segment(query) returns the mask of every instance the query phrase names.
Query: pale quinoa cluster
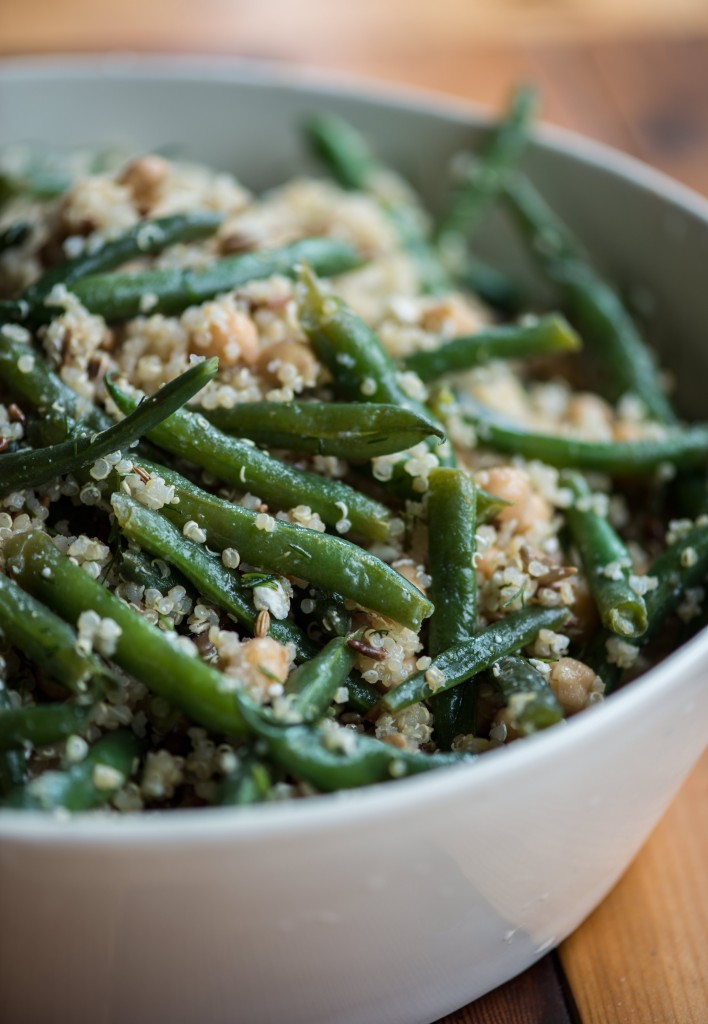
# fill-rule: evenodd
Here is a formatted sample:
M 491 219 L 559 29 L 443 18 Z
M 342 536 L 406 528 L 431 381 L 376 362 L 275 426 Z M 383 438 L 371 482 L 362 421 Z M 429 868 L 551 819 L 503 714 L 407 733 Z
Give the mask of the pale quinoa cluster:
M 375 331 L 395 360 L 492 323 L 493 315 L 480 300 L 470 295 L 419 296 L 415 269 L 401 248 L 391 225 L 376 200 L 319 180 L 295 180 L 263 196 L 254 196 L 231 176 L 149 155 L 124 164 L 117 172 L 83 176 L 61 199 L 36 206 L 22 199 L 3 208 L 0 229 L 22 214 L 36 225 L 28 241 L 0 256 L 0 278 L 9 297 L 33 282 L 48 263 L 83 253 L 148 218 L 197 209 L 223 213 L 223 224 L 209 240 L 172 246 L 159 256 L 134 261 L 127 269 L 205 266 L 221 256 L 280 245 L 310 236 L 329 236 L 352 243 L 367 264 L 329 283 Z M 295 283 L 281 276 L 249 284 L 171 317 L 152 311 L 155 298 L 145 294 L 141 315 L 117 327 L 88 312 L 68 287 L 56 286 L 49 300 L 58 315 L 40 334 L 43 351 L 50 364 L 85 403 L 95 402 L 116 414 L 103 383 L 106 372 L 118 372 L 125 384 L 149 395 L 185 370 L 196 357 L 219 356 L 219 373 L 198 398 L 205 408 L 229 408 L 241 402 L 332 396 L 328 372 L 315 356 L 298 321 Z M 91 524 L 106 517 L 110 504 L 105 480 L 116 470 L 123 490 L 149 509 L 160 510 L 176 500 L 172 486 L 118 454 L 97 460 L 86 484 L 69 477 L 0 499 L 0 569 L 5 539 L 51 522 L 54 545 L 178 644 L 218 668 L 228 681 L 287 722 L 292 711 L 284 689 L 296 652 L 269 636 L 244 636 L 227 615 L 174 578 L 168 565 L 153 558 L 149 584 L 130 576 L 113 557 L 106 528 L 93 536 Z M 554 468 L 481 449 L 453 403 L 447 407 L 446 424 L 459 461 L 484 489 L 508 503 L 477 530 L 478 628 L 530 603 L 570 609 L 568 635 L 543 631 L 526 652 L 547 679 L 568 716 L 602 699 L 604 683 L 589 666 L 567 654 L 570 642 L 590 635 L 597 621 L 585 578 L 568 560 L 559 537 L 563 510 L 572 501 Z M 140 773 L 120 787 L 111 806 L 121 812 L 213 802 L 218 783 L 236 769 L 243 751 L 191 724 L 164 700 L 119 671 L 115 685 L 97 707 L 84 733 L 31 756 L 33 774 L 80 762 L 100 734 L 127 725 L 150 744 Z M 457 385 L 469 395 L 535 429 L 592 440 L 634 440 L 657 433 L 639 404 L 627 398 L 614 407 L 595 394 L 575 389 L 559 375 L 527 380 L 518 364 L 496 362 L 462 375 Z M 369 544 L 370 549 L 425 593 L 431 582 L 426 568 L 428 475 L 440 460 L 423 443 L 410 451 L 406 466 L 417 500 L 406 502 L 385 543 Z M 356 669 L 382 691 L 431 666 L 423 636 L 365 608 L 349 608 L 370 653 L 357 653 Z M 328 742 L 345 752 L 353 733 L 367 731 L 397 748 L 434 750 L 432 715 L 424 703 L 367 721 L 348 708 L 346 686 L 336 696 Z M 196 480 L 258 514 L 257 527 L 268 531 L 277 519 L 322 532 L 325 524 L 307 505 L 272 510 L 258 495 L 226 489 L 197 473 Z M 253 585 L 255 608 L 276 621 L 315 605 L 305 580 L 282 578 L 269 586 Z M 120 631 L 116 623 L 87 611 L 77 625 L 80 648 L 111 658 Z M 24 689 L 7 688 L 13 706 L 57 694 L 51 680 L 27 678 L 26 668 L 9 648 L 2 653 L 6 679 L 21 678 Z M 489 739 L 459 736 L 454 749 L 480 749 L 514 740 L 513 708 L 491 714 Z M 12 402 L 0 405 L 0 435 L 5 446 L 24 440 L 25 412 Z M 617 526 L 628 520 L 624 499 L 609 496 L 609 480 L 596 478 L 594 498 Z M 338 458 L 298 457 L 297 465 L 335 479 L 346 478 L 350 468 Z M 654 585 L 646 575 L 649 554 L 636 542 L 631 550 L 638 594 Z M 638 652 L 618 638 L 608 653 L 618 666 L 630 668 Z M 373 480 L 386 483 L 400 459 L 399 455 L 373 459 Z M 401 373 L 401 385 L 408 395 L 425 401 L 428 389 L 414 373 Z M 278 799 L 307 795 L 308 787 L 279 780 L 272 791 Z M 687 620 L 699 613 L 704 593 L 689 591 L 679 613 Z M 229 548 L 221 554 L 224 567 L 244 570 L 239 551 Z M 207 538 L 196 522 L 185 525 L 184 535 L 200 545 Z M 84 532 L 73 534 L 68 516 L 71 509 L 80 511 Z M 27 343 L 27 367 L 34 360 L 28 332 L 17 326 L 18 339 Z M 344 507 L 337 531 L 345 536 L 351 527 Z M 694 524 L 673 524 L 676 536 Z

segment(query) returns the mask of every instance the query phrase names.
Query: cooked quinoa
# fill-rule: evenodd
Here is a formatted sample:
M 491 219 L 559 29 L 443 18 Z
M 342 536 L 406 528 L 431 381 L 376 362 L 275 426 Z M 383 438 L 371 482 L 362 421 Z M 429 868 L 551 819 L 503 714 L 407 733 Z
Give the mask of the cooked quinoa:
M 606 580 L 628 579 L 639 601 L 658 587 L 650 568 L 663 549 L 698 530 L 704 521 L 668 517 L 661 472 L 637 482 L 592 470 L 584 498 L 573 493 L 560 468 L 494 448 L 465 413 L 469 399 L 533 432 L 579 441 L 637 443 L 664 438 L 667 430 L 632 393 L 612 402 L 584 386 L 573 356 L 493 360 L 427 384 L 402 363 L 408 356 L 435 351 L 452 339 L 479 333 L 501 322 L 499 313 L 469 290 L 422 294 L 419 276 L 379 195 L 312 178 L 300 178 L 256 196 L 228 174 L 147 154 L 102 173 L 83 173 L 56 199 L 11 198 L 0 210 L 0 231 L 20 220 L 32 225 L 26 240 L 0 253 L 0 299 L 13 300 L 50 268 L 93 251 L 139 225 L 176 214 L 208 210 L 223 217 L 214 234 L 129 261 L 120 272 L 209 267 L 222 257 L 269 250 L 308 238 L 332 238 L 352 245 L 362 265 L 321 284 L 326 294 L 337 296 L 371 329 L 395 364 L 402 393 L 439 414 L 458 467 L 474 485 L 499 500 L 475 527 L 476 617 L 471 636 L 528 608 L 566 609 L 565 624 L 542 629 L 518 652 L 567 718 L 603 700 L 608 679 L 597 673 L 604 663 L 631 677 L 666 652 L 703 613 L 704 587 L 688 587 L 673 620 L 646 649 L 627 636 L 609 635 L 601 658 L 593 647 L 600 621 L 584 563 L 567 531 L 568 510 L 603 518 L 623 539 L 628 557 L 602 566 Z M 222 547 L 218 565 L 247 584 L 258 620 L 250 632 L 163 559 L 149 555 L 150 581 L 129 570 L 121 554 L 136 548 L 116 527 L 110 499 L 114 489 L 160 516 L 180 506 L 172 481 L 144 468 L 141 449 L 132 448 L 99 457 L 83 469 L 0 497 L 0 568 L 5 567 L 5 546 L 29 531 L 46 533 L 57 551 L 191 656 L 219 672 L 224 693 L 242 694 L 283 728 L 303 722 L 290 685 L 297 659 L 295 645 L 272 636 L 273 623 L 298 623 L 319 649 L 338 634 L 352 634 L 352 669 L 379 699 L 368 711 L 358 705 L 343 677 L 317 727 L 328 752 L 350 757 L 362 736 L 377 739 L 393 751 L 434 756 L 439 747 L 434 708 L 448 678 L 429 648 L 427 621 L 417 629 L 348 598 L 336 604 L 346 623 L 343 631 L 321 614 L 322 591 L 303 578 L 250 562 L 235 546 Z M 331 401 L 338 393 L 336 378 L 319 356 L 298 311 L 304 283 L 278 274 L 238 286 L 174 314 L 156 312 L 157 295 L 142 295 L 139 315 L 115 322 L 87 309 L 70 284 L 56 283 L 46 301 L 52 319 L 41 325 L 10 323 L 3 330 L 22 351 L 16 369 L 28 375 L 41 359 L 76 393 L 78 418 L 96 405 L 115 420 L 123 414 L 106 388 L 107 373 L 130 395 L 152 395 L 201 359 L 218 357 L 218 371 L 194 401 L 205 413 L 257 402 Z M 111 797 L 94 803 L 121 813 L 229 802 L 229 782 L 263 753 L 263 741 L 204 726 L 113 661 L 123 630 L 117 622 L 88 607 L 74 621 L 76 650 L 109 666 L 110 684 L 74 694 L 33 661 L 5 628 L 0 664 L 5 710 L 39 707 L 67 700 L 88 710 L 80 728 L 57 743 L 19 744 L 25 786 L 42 804 L 43 780 L 81 765 L 101 738 L 119 729 L 132 731 L 141 749 L 126 773 L 100 761 L 92 769 L 91 784 Z M 176 455 L 159 452 L 159 459 L 208 492 L 254 514 L 254 528 L 268 535 L 281 523 L 349 540 L 385 563 L 424 596 L 432 590 L 428 527 L 430 483 L 445 450 L 423 440 L 406 450 L 357 461 L 326 454 L 275 451 L 282 463 L 381 498 L 391 510 L 385 537 L 365 539 L 354 529 L 349 502 L 338 502 L 339 517 L 329 525 L 306 503 L 283 508 Z M 526 693 L 506 699 L 489 667 L 460 685 L 474 691 L 476 711 L 446 747 L 462 757 L 517 742 Z M 36 410 L 0 380 L 0 447 L 9 453 L 33 444 Z M 309 797 L 323 788 L 265 757 L 268 770 L 253 800 Z M 418 672 L 428 695 L 397 710 L 386 705 L 384 696 Z M 206 525 L 190 518 L 180 526 L 183 539 L 210 553 Z M 360 402 L 377 393 L 376 379 L 361 379 Z M 703 555 L 688 545 L 680 564 L 692 569 Z M 388 776 L 406 774 L 405 762 L 392 759 Z M 403 467 L 408 494 L 392 488 Z

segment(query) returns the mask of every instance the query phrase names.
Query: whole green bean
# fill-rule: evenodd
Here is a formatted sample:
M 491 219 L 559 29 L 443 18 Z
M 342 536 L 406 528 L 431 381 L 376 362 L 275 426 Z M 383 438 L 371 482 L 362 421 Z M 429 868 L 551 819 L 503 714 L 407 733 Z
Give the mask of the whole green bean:
M 416 587 L 379 559 L 345 539 L 273 519 L 265 530 L 256 526 L 257 513 L 205 492 L 174 471 L 141 459 L 140 465 L 174 486 L 179 503 L 165 506 L 161 512 L 182 529 L 186 521 L 193 520 L 207 533 L 207 544 L 216 551 L 231 547 L 239 551 L 244 562 L 281 575 L 292 575 L 332 591 L 416 630 L 432 610 L 431 604 Z
M 465 419 L 475 427 L 480 442 L 502 451 L 541 461 L 560 468 L 573 468 L 603 472 L 618 476 L 642 476 L 651 475 L 665 465 L 678 467 L 708 464 L 708 426 L 698 425 L 681 428 L 667 428 L 664 437 L 625 442 L 584 440 L 572 436 L 540 433 L 517 424 L 498 413 L 466 397 L 461 406 Z
M 224 258 L 204 269 L 185 268 L 154 270 L 133 273 L 92 275 L 75 282 L 71 289 L 89 311 L 103 316 L 110 321 L 123 320 L 138 316 L 145 311 L 145 296 L 151 296 L 150 313 L 178 314 L 189 306 L 200 304 L 217 295 L 240 287 L 252 281 L 266 279 L 277 274 L 292 276 L 299 264 L 306 262 L 323 276 L 336 276 L 361 265 L 361 259 L 348 244 L 332 239 L 311 237 L 279 248 Z
M 60 742 L 84 728 L 88 717 L 88 709 L 65 703 L 43 705 L 14 708 L 10 710 L 0 710 L 0 749 L 22 747 L 26 742 L 37 746 L 44 746 Z
M 606 371 L 608 385 L 614 398 L 631 391 L 640 399 L 654 418 L 671 426 L 678 421 L 663 391 L 654 360 L 617 293 L 594 269 L 567 228 L 550 210 L 528 180 L 517 178 L 505 184 L 508 204 L 546 275 L 559 289 L 571 320 L 576 323 L 582 335 L 596 350 Z
M 507 113 L 501 122 L 492 129 L 480 157 L 453 196 L 450 206 L 437 227 L 436 241 L 444 256 L 452 263 L 459 262 L 460 252 L 464 252 L 466 242 L 516 169 L 523 151 L 529 140 L 530 125 L 536 106 L 536 90 L 521 85 L 512 94 Z
M 121 531 L 130 539 L 155 556 L 176 567 L 194 586 L 201 595 L 229 613 L 239 622 L 253 631 L 258 613 L 253 604 L 252 589 L 241 582 L 239 576 L 225 567 L 220 558 L 207 551 L 204 547 L 189 540 L 167 519 L 158 512 L 148 509 L 132 498 L 122 493 L 112 495 L 112 508 Z M 271 619 L 269 634 L 283 644 L 294 643 L 299 661 L 311 657 L 314 648 L 294 622 Z
M 532 605 L 515 612 L 487 627 L 471 639 L 453 645 L 433 659 L 430 668 L 416 672 L 386 694 L 382 703 L 392 711 L 398 711 L 410 705 L 429 698 L 463 682 L 491 666 L 502 657 L 515 653 L 533 641 L 541 629 L 553 630 L 562 625 L 567 618 L 567 610 L 560 608 L 547 608 Z
M 108 670 L 95 655 L 81 651 L 77 646 L 76 632 L 62 619 L 20 587 L 11 576 L 0 573 L 0 630 L 11 645 L 20 651 L 34 664 L 38 666 L 49 676 L 79 696 L 96 686 L 100 689 L 110 677 Z
M 35 487 L 59 476 L 75 471 L 105 455 L 127 448 L 144 435 L 153 432 L 162 421 L 172 417 L 179 408 L 200 390 L 216 375 L 219 361 L 215 358 L 194 365 L 140 404 L 136 403 L 129 416 L 100 433 L 73 437 L 50 447 L 0 454 L 0 468 L 2 472 L 0 495 L 28 487 Z
M 455 276 L 464 289 L 472 292 L 489 305 L 509 315 L 515 314 L 529 305 L 516 281 L 499 268 L 484 261 L 475 256 L 468 256 Z
M 324 292 L 310 268 L 303 266 L 299 276 L 301 287 L 298 303 L 298 313 L 301 325 L 318 357 L 328 368 L 333 377 L 335 390 L 345 398 L 398 405 L 411 411 L 430 424 L 432 434 L 440 434 L 440 425 L 423 403 L 407 394 L 401 385 L 399 372 L 374 333 L 342 300 Z M 454 462 L 454 454 L 448 441 L 441 443 L 430 440 L 430 445 L 441 462 Z
M 288 678 L 286 686 L 286 693 L 294 695 L 292 709 L 300 718 L 301 722 L 310 723 L 315 722 L 324 716 L 332 701 L 337 690 L 346 684 L 347 678 L 354 665 L 355 655 L 354 650 L 348 645 L 349 637 L 334 637 L 318 654 L 295 670 Z
M 45 533 L 31 531 L 10 538 L 5 547 L 8 569 L 24 587 L 69 622 L 74 624 L 83 611 L 92 610 L 103 618 L 114 619 L 121 631 L 112 660 L 142 681 L 151 692 L 163 697 L 199 723 L 218 732 L 244 733 L 244 724 L 234 697 L 221 675 L 196 656 L 186 652 L 178 645 L 177 637 L 159 630 L 100 584 L 92 579 L 68 558 L 58 552 Z
M 61 283 L 69 287 L 82 278 L 115 268 L 134 259 L 157 253 L 176 243 L 198 240 L 213 234 L 224 220 L 222 214 L 206 211 L 179 214 L 152 220 L 143 220 L 120 235 L 71 259 L 60 262 L 47 271 L 24 291 L 21 298 L 33 306 L 42 305 L 54 286 Z
M 32 230 L 32 225 L 26 221 L 19 220 L 10 224 L 0 232 L 0 254 L 21 244 L 28 238 Z
M 130 776 L 136 759 L 141 754 L 141 744 L 134 734 L 127 730 L 118 730 L 102 736 L 90 749 L 84 760 L 64 771 L 46 771 L 22 787 L 11 791 L 6 801 L 6 806 L 18 809 L 52 810 L 62 808 L 69 811 L 90 810 L 107 804 Z
M 266 722 L 263 716 L 244 706 L 243 711 L 256 733 L 267 742 L 270 756 L 289 773 L 326 792 L 359 787 L 472 760 L 468 755 L 452 754 L 427 754 L 398 749 L 371 737 L 344 729 L 341 744 L 337 744 L 337 733 L 320 726 L 299 726 L 279 727 Z
M 429 478 L 428 513 L 428 555 L 431 580 L 430 596 L 435 608 L 429 623 L 428 651 L 434 658 L 454 644 L 469 640 L 476 631 L 477 607 L 477 585 L 475 565 L 476 489 L 471 477 L 459 469 L 439 468 L 432 471 Z M 449 749 L 455 736 L 471 731 L 467 726 L 474 703 L 474 683 L 450 689 L 431 699 L 436 741 L 440 749 Z
M 221 430 L 272 448 L 303 453 L 330 455 L 349 460 L 366 460 L 373 457 L 395 453 L 415 445 L 433 434 L 444 439 L 443 430 L 408 409 L 396 405 L 371 403 L 279 402 L 262 401 L 236 404 L 230 408 L 202 409 L 203 415 Z
M 325 524 L 335 527 L 345 518 L 349 521 L 353 533 L 372 540 L 387 540 L 389 533 L 390 513 L 386 506 L 339 481 L 297 468 L 272 457 L 251 443 L 225 434 L 199 414 L 181 410 L 150 431 L 148 436 L 151 441 L 165 450 L 199 465 L 224 482 L 242 490 L 250 490 L 268 503 L 284 510 L 305 504 L 319 514 Z M 136 407 L 136 400 L 109 382 L 108 390 L 121 411 L 128 412 Z
M 378 201 L 394 227 L 402 247 L 409 256 L 417 272 L 421 290 L 426 293 L 437 294 L 452 290 L 452 284 L 425 231 L 424 216 L 417 198 L 408 184 L 396 173 L 380 164 L 363 137 L 346 121 L 336 115 L 327 113 L 314 116 L 305 125 L 307 139 L 316 153 L 321 157 L 335 177 L 344 187 L 368 192 Z
M 530 321 L 494 326 L 473 335 L 457 337 L 433 350 L 416 352 L 403 359 L 404 368 L 414 371 L 426 382 L 449 373 L 464 371 L 494 359 L 532 358 L 537 356 L 578 351 L 581 346 L 580 339 L 564 318 L 554 314 Z
M 530 665 L 527 659 L 516 656 L 508 656 L 499 660 L 492 668 L 492 677 L 503 696 L 510 714 L 512 726 L 526 736 L 555 724 L 563 719 L 563 711 L 552 690 L 542 674 Z
M 573 504 L 565 510 L 565 519 L 580 556 L 582 567 L 602 621 L 607 629 L 625 638 L 639 637 L 647 629 L 647 612 L 644 600 L 631 586 L 631 558 L 626 547 L 605 516 L 596 511 L 592 503 L 592 492 L 583 477 L 576 473 L 566 473 L 561 478 L 564 486 L 569 488 L 573 496 Z

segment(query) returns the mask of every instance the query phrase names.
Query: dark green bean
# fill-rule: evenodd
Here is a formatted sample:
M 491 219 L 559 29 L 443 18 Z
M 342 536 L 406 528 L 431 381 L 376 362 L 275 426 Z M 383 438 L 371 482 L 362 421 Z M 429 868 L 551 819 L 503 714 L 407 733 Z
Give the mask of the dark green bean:
M 458 337 L 432 350 L 415 352 L 402 361 L 406 369 L 414 371 L 424 381 L 430 381 L 445 374 L 467 370 L 494 359 L 531 358 L 544 355 L 572 352 L 579 350 L 581 346 L 580 339 L 564 318 L 554 314 L 534 320 L 491 327 L 473 335 Z
M 408 409 L 396 405 L 370 403 L 278 402 L 262 401 L 236 404 L 230 408 L 202 409 L 202 414 L 220 429 L 271 448 L 303 453 L 330 455 L 349 460 L 366 460 L 373 457 L 395 453 L 415 445 L 433 434 L 444 439 L 443 430 Z
M 438 225 L 436 239 L 439 247 L 450 264 L 461 263 L 460 256 L 466 248 L 466 242 L 516 169 L 523 151 L 529 140 L 530 125 L 536 106 L 536 91 L 522 85 L 513 92 L 505 118 L 491 132 L 481 154 L 454 195 L 450 206 Z
M 573 496 L 573 504 L 565 510 L 565 519 L 580 556 L 582 567 L 602 621 L 607 629 L 625 638 L 639 637 L 647 629 L 647 609 L 643 598 L 631 587 L 632 562 L 628 550 L 605 516 L 597 512 L 593 506 L 591 489 L 578 473 L 565 473 L 562 478 L 563 485 L 569 488 Z
M 539 433 L 517 424 L 498 413 L 466 397 L 461 407 L 466 420 L 474 425 L 481 442 L 501 451 L 520 455 L 529 459 L 538 459 L 552 466 L 597 471 L 619 476 L 650 476 L 666 464 L 676 467 L 708 464 L 708 426 L 698 425 L 681 428 L 667 428 L 664 437 L 629 442 L 584 440 L 570 435 L 556 435 Z
M 541 629 L 553 630 L 565 623 L 568 612 L 564 609 L 528 606 L 487 627 L 470 640 L 455 644 L 433 659 L 430 667 L 413 674 L 396 687 L 388 691 L 382 703 L 392 711 L 398 711 L 410 705 L 447 690 L 489 668 L 502 657 L 515 653 L 533 641 Z M 429 679 L 434 679 L 431 686 Z
M 526 736 L 555 724 L 563 719 L 563 711 L 552 690 L 542 674 L 530 665 L 527 659 L 516 656 L 508 656 L 499 660 L 492 668 L 492 677 L 504 698 L 513 727 Z
M 126 548 L 119 553 L 116 568 L 118 575 L 125 581 L 134 583 L 147 589 L 156 589 L 165 596 L 173 587 L 182 586 L 189 592 L 190 586 L 186 578 L 163 560 L 160 565 L 157 559 L 152 559 L 142 549 Z
M 286 685 L 286 693 L 293 695 L 292 709 L 304 723 L 314 723 L 325 715 L 338 689 L 346 684 L 348 676 L 354 665 L 355 655 L 354 651 L 349 645 L 349 637 L 334 637 L 318 654 L 291 673 Z
M 328 590 L 335 591 L 365 607 L 381 613 L 415 630 L 432 611 L 432 606 L 416 587 L 376 557 L 345 539 L 276 520 L 271 523 L 272 529 L 259 529 L 256 525 L 257 513 L 205 492 L 174 471 L 141 459 L 140 465 L 174 485 L 179 503 L 166 506 L 161 511 L 181 529 L 188 520 L 194 520 L 207 534 L 207 545 L 219 551 L 232 547 L 239 551 L 244 562 L 278 574 L 295 576 Z
M 46 771 L 23 787 L 12 791 L 6 801 L 6 806 L 19 809 L 52 810 L 61 808 L 70 811 L 90 810 L 107 804 L 130 776 L 136 759 L 141 754 L 141 744 L 134 734 L 127 730 L 118 730 L 105 735 L 92 746 L 84 760 L 64 771 Z
M 9 569 L 26 589 L 69 622 L 74 624 L 82 612 L 91 609 L 103 618 L 114 619 L 121 631 L 112 660 L 139 679 L 153 692 L 163 697 L 199 723 L 219 732 L 240 733 L 244 732 L 244 723 L 234 698 L 223 677 L 194 654 L 187 653 L 178 645 L 176 636 L 161 631 L 96 581 L 92 579 L 68 558 L 59 553 L 45 533 L 32 531 L 10 538 L 5 548 Z
M 336 115 L 326 113 L 310 118 L 306 125 L 306 136 L 315 152 L 321 157 L 335 177 L 344 187 L 369 192 L 380 204 L 395 229 L 402 247 L 409 256 L 417 272 L 421 290 L 426 293 L 437 294 L 452 290 L 451 282 L 434 248 L 427 237 L 423 212 L 415 195 L 408 184 L 395 172 L 381 165 L 362 136 L 347 122 Z
M 510 208 L 547 276 L 559 289 L 569 315 L 589 344 L 594 347 L 606 371 L 607 383 L 614 398 L 626 392 L 634 393 L 644 404 L 653 417 L 672 426 L 678 421 L 664 393 L 653 357 L 641 338 L 633 321 L 615 290 L 595 271 L 568 229 L 547 206 L 545 202 L 528 181 L 518 178 L 506 184 L 506 195 Z
M 178 214 L 153 220 L 143 220 L 120 235 L 71 259 L 66 260 L 52 267 L 24 291 L 21 298 L 33 306 L 42 304 L 54 286 L 61 283 L 69 287 L 82 278 L 113 269 L 132 260 L 157 253 L 174 244 L 201 239 L 213 234 L 223 221 L 223 215 L 214 212 L 202 211 L 188 214 Z
M 28 487 L 36 487 L 58 476 L 73 472 L 105 455 L 127 448 L 144 435 L 153 432 L 161 422 L 171 416 L 214 377 L 218 368 L 218 359 L 212 359 L 194 365 L 140 404 L 135 403 L 133 411 L 122 421 L 97 434 L 77 436 L 49 447 L 0 454 L 0 468 L 2 472 L 0 495 Z
M 0 231 L 0 254 L 10 249 L 17 247 L 26 241 L 32 231 L 32 226 L 29 222 L 20 220 L 10 224 Z
M 79 731 L 85 726 L 89 713 L 88 709 L 65 703 L 52 704 L 14 708 L 10 710 L 0 710 L 0 749 L 22 747 L 26 742 L 37 746 L 44 746 L 57 743 Z
M 505 273 L 494 266 L 473 256 L 468 256 L 456 277 L 462 287 L 476 295 L 489 305 L 508 315 L 516 314 L 529 305 L 517 283 Z
M 277 274 L 292 276 L 297 266 L 305 261 L 323 276 L 332 276 L 344 273 L 359 266 L 362 260 L 348 244 L 332 239 L 311 237 L 280 248 L 232 256 L 218 261 L 204 269 L 183 268 L 145 271 L 133 273 L 92 275 L 74 283 L 71 289 L 90 312 L 104 316 L 109 321 L 123 320 L 138 316 L 145 311 L 145 295 L 154 298 L 150 313 L 178 314 L 189 306 L 200 304 L 217 295 L 240 287 L 252 281 L 266 279 Z
M 98 658 L 93 655 L 82 652 L 77 646 L 76 632 L 58 616 L 24 590 L 8 575 L 0 574 L 0 629 L 9 643 L 52 678 L 79 696 L 96 687 L 100 689 L 111 675 Z
M 342 728 L 341 744 L 337 744 L 336 725 L 330 729 L 320 726 L 299 726 L 279 727 L 269 723 L 251 707 L 242 707 L 243 712 L 256 733 L 267 741 L 271 757 L 289 773 L 326 792 L 359 787 L 472 760 L 468 755 L 450 754 L 426 754 L 395 748 L 379 740 Z
M 121 493 L 115 493 L 112 498 L 112 507 L 121 531 L 130 539 L 154 555 L 174 566 L 191 582 L 202 596 L 228 612 L 239 622 L 253 632 L 258 613 L 254 607 L 251 588 L 242 583 L 238 575 L 225 567 L 219 557 L 208 552 L 204 547 L 189 540 L 164 516 L 139 504 L 136 500 Z M 271 619 L 269 634 L 283 644 L 294 643 L 299 661 L 312 655 L 313 647 L 294 623 Z
M 476 631 L 477 605 L 477 586 L 475 565 L 476 493 L 474 482 L 468 474 L 453 468 L 438 468 L 431 472 L 429 480 L 428 513 L 428 554 L 431 579 L 430 596 L 435 608 L 429 624 L 428 651 L 434 658 L 454 644 L 469 640 Z M 467 683 L 450 689 L 431 699 L 436 739 L 439 749 L 449 749 L 456 736 L 469 731 L 465 726 L 473 700 L 474 684 Z
M 163 423 L 150 430 L 148 436 L 151 441 L 165 450 L 199 465 L 224 482 L 244 491 L 249 490 L 271 505 L 285 510 L 304 504 L 319 514 L 325 524 L 334 527 L 345 519 L 349 521 L 354 534 L 373 540 L 388 539 L 390 514 L 386 506 L 342 483 L 314 473 L 298 469 L 263 452 L 252 443 L 225 434 L 199 414 L 180 410 Z M 136 400 L 109 382 L 108 390 L 121 411 L 128 412 L 136 407 Z

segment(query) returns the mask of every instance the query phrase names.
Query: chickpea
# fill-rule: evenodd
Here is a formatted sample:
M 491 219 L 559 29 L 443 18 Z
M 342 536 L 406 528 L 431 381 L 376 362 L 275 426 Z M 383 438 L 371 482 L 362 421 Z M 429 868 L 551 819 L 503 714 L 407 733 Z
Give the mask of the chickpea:
M 257 328 L 252 319 L 245 313 L 237 309 L 229 302 L 207 303 L 202 309 L 202 320 L 190 330 L 189 352 L 208 357 L 217 356 L 223 366 L 233 366 L 240 362 L 253 363 L 256 359 L 260 350 Z
M 523 470 L 509 466 L 500 466 L 478 473 L 478 482 L 489 492 L 510 503 L 499 512 L 497 519 L 501 524 L 514 520 L 517 524 L 517 532 L 522 533 L 526 532 L 539 522 L 548 523 L 551 518 L 551 508 L 541 496 L 533 492 L 528 476 Z
M 257 361 L 257 366 L 260 372 L 274 383 L 286 383 L 281 374 L 281 367 L 292 366 L 306 386 L 312 386 L 316 381 L 319 369 L 319 365 L 314 355 L 308 346 L 296 341 L 284 340 L 270 345 L 261 351 Z
M 132 161 L 122 170 L 117 179 L 118 183 L 127 186 L 130 190 L 136 207 L 142 214 L 147 213 L 156 202 L 162 184 L 168 175 L 170 167 L 167 161 L 156 155 L 150 154 L 138 158 Z
M 607 440 L 611 439 L 612 433 L 612 411 L 607 402 L 597 395 L 585 393 L 581 393 L 571 397 L 568 403 L 566 413 L 568 422 L 577 427 L 593 438 Z
M 246 664 L 255 669 L 262 675 L 271 681 L 285 682 L 289 671 L 290 659 L 287 648 L 272 638 L 267 636 L 254 638 L 245 642 L 243 653 Z
M 496 713 L 492 721 L 492 729 L 502 725 L 506 726 L 506 741 L 511 741 L 519 738 L 523 735 L 515 726 L 511 715 L 508 708 L 504 707 Z
M 588 705 L 590 696 L 597 678 L 593 669 L 579 660 L 569 657 L 562 657 L 552 665 L 549 681 L 551 688 L 566 714 L 573 714 L 583 709 Z

